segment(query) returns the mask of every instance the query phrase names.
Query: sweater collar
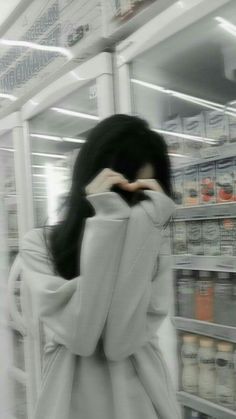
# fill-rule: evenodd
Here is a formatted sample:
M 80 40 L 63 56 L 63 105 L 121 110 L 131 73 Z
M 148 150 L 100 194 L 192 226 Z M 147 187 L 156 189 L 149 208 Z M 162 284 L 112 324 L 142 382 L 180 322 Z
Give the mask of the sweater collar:
M 145 195 L 146 195 L 152 200 L 144 200 L 140 202 L 140 203 L 152 220 L 154 224 L 164 226 L 169 220 L 175 211 L 176 207 L 174 201 L 165 194 L 161 192 L 157 191 L 149 190 L 144 190 Z

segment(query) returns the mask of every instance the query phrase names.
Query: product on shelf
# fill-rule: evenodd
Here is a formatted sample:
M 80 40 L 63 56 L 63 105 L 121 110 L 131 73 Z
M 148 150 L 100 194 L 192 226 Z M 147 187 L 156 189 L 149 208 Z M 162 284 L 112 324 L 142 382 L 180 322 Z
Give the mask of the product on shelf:
M 186 254 L 187 252 L 187 240 L 186 227 L 186 223 L 181 221 L 177 222 L 174 222 L 172 226 L 173 242 L 173 253 L 176 254 Z
M 230 277 L 230 272 L 220 272 L 216 273 L 215 272 L 216 278 L 214 289 L 214 322 L 220 324 L 229 325 L 231 316 L 231 311 L 232 289 L 232 281 Z
M 236 273 L 231 273 L 232 289 L 230 305 L 229 310 L 230 308 L 230 312 L 228 325 L 231 326 L 236 327 Z
M 215 256 L 221 255 L 220 254 L 220 227 L 219 220 L 206 220 L 202 222 L 202 233 L 203 241 L 204 255 Z
M 176 137 L 172 135 L 165 134 L 165 139 L 167 143 L 169 152 L 174 153 L 178 153 L 182 154 L 184 150 L 183 151 L 184 144 L 183 139 L 180 137 Z M 178 115 L 177 117 L 166 121 L 163 124 L 163 129 L 175 133 L 182 133 L 183 131 L 181 118 Z
M 177 205 L 181 205 L 183 204 L 184 186 L 184 171 L 180 169 L 179 170 L 175 170 L 172 177 L 173 189 L 174 200 Z
M 211 276 L 211 272 L 207 271 L 199 271 L 198 279 L 196 284 L 195 297 L 195 318 L 202 321 L 211 322 L 213 321 L 213 299 L 214 295 L 213 290 L 214 290 L 212 278 Z
M 198 170 L 198 166 L 196 165 L 192 165 L 187 168 L 184 173 L 184 201 L 185 205 L 190 206 L 199 204 L 199 191 Z
M 235 394 L 234 385 L 234 381 L 233 358 L 233 344 L 226 342 L 221 342 L 217 344 L 216 365 L 216 399 L 218 403 L 225 406 L 229 408 L 234 408 L 234 392 Z
M 200 194 L 200 203 L 203 204 L 211 204 L 216 202 L 215 180 L 216 178 L 215 166 L 215 162 L 209 162 L 200 165 L 199 172 Z
M 214 345 L 214 340 L 207 338 L 200 338 L 200 344 L 198 352 L 199 373 L 198 384 L 198 395 L 204 399 L 213 400 L 215 399 L 215 382 L 216 378 L 215 369 L 215 355 L 216 353 Z
M 207 138 L 213 139 L 216 140 L 215 146 L 216 145 L 222 145 L 227 141 L 229 134 L 229 125 L 228 116 L 224 113 L 213 110 L 214 111 L 205 111 L 206 130 L 206 134 Z
M 200 221 L 189 221 L 186 223 L 187 229 L 187 238 L 188 250 L 188 254 L 197 255 L 202 255 L 203 253 L 202 238 L 202 225 Z
M 194 313 L 195 289 L 194 276 L 194 272 L 190 270 L 182 270 L 179 274 L 177 281 L 177 297 L 178 315 L 182 317 L 190 318 L 194 318 Z
M 185 418 L 183 419 L 214 419 L 200 412 L 193 410 L 189 408 L 185 408 Z
M 182 377 L 182 384 L 183 390 L 189 393 L 197 394 L 198 386 L 198 363 L 197 359 L 198 351 L 198 339 L 196 335 L 187 334 L 183 336 L 183 343 L 181 351 L 181 355 L 183 364 Z
M 201 113 L 200 114 L 189 117 L 187 117 L 183 118 L 183 124 L 184 134 L 192 135 L 198 137 L 205 138 L 205 128 L 204 115 L 205 114 Z M 185 154 L 196 155 L 197 155 L 200 149 L 204 147 L 204 142 L 200 141 L 184 139 L 184 150 Z
M 216 200 L 218 203 L 223 202 L 230 202 L 234 201 L 234 161 L 233 157 L 228 159 L 223 159 L 216 162 L 216 181 L 217 195 L 216 193 L 217 198 Z
M 236 142 L 236 121 L 235 117 L 230 115 L 229 118 L 229 141 L 232 143 Z
M 236 255 L 236 219 L 234 218 L 226 218 L 221 220 L 220 221 L 220 251 L 221 255 L 225 255 L 232 256 Z

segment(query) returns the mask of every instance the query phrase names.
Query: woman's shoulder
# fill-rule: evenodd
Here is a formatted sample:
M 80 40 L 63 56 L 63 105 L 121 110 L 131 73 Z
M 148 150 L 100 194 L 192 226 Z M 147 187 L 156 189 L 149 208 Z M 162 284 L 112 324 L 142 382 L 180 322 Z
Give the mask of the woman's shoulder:
M 40 227 L 38 228 L 34 228 L 28 231 L 24 236 L 21 242 L 21 247 L 20 245 L 21 250 L 32 250 L 41 249 L 43 250 L 46 246 L 46 242 L 48 239 L 49 234 L 52 228 L 53 227 Z

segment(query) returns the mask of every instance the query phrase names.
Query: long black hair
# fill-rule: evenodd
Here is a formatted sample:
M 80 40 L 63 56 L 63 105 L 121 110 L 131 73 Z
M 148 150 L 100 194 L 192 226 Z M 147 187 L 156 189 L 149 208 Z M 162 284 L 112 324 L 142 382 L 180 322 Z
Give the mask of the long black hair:
M 85 188 L 99 173 L 103 169 L 107 167 L 122 174 L 130 181 L 135 181 L 138 170 L 147 163 L 151 163 L 154 170 L 154 177 L 161 185 L 167 195 L 171 197 L 170 163 L 166 144 L 162 136 L 150 129 L 147 122 L 137 117 L 120 114 L 116 114 L 101 121 L 91 132 L 80 150 L 74 165 L 71 189 L 66 204 L 66 212 L 63 221 L 54 226 L 50 232 L 48 244 L 55 272 L 66 279 L 69 280 L 79 275 L 80 253 L 86 218 L 93 216 L 95 212 L 89 201 L 86 199 Z M 148 199 L 141 190 L 134 192 L 126 191 L 115 185 L 110 190 L 120 194 L 127 203 L 131 206 L 143 199 Z

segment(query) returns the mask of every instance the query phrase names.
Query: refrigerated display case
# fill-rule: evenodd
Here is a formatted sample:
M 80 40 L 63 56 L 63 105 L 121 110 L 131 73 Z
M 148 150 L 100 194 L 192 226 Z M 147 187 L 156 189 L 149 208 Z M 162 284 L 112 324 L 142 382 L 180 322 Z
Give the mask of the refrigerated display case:
M 176 212 L 171 224 L 171 230 L 175 292 L 175 301 L 170 314 L 178 336 L 176 343 L 174 331 L 168 325 L 172 338 L 168 342 L 163 339 L 162 344 L 171 371 L 178 371 L 178 376 L 171 373 L 177 387 L 177 396 L 182 406 L 193 410 L 218 419 L 236 417 L 235 364 L 236 324 L 235 286 L 236 258 L 235 244 L 236 240 L 236 173 L 235 168 L 236 156 L 235 133 L 236 109 L 235 70 L 236 5 L 234 1 L 194 1 L 178 1 L 116 47 L 116 59 L 118 68 L 119 98 L 119 111 L 140 116 L 148 121 L 152 129 L 164 135 L 167 143 L 172 167 L 173 198 L 176 203 Z M 198 385 L 193 392 L 183 382 L 185 375 L 183 356 L 183 337 L 190 334 L 197 337 L 198 350 L 187 354 L 197 361 L 191 364 L 191 373 Z M 205 344 L 207 348 L 214 347 L 214 360 L 199 355 L 201 340 L 205 337 L 212 340 Z M 215 382 L 208 382 L 201 372 L 202 364 L 211 369 L 208 380 L 215 374 Z M 215 386 L 211 399 L 201 390 L 204 385 Z M 177 343 L 178 359 L 170 359 Z M 223 344 L 223 355 L 216 355 Z
M 57 80 L 26 103 L 20 112 L 17 124 L 13 131 L 15 150 L 7 153 L 16 157 L 15 167 L 17 171 L 15 201 L 22 217 L 20 228 L 20 240 L 28 230 L 34 227 L 40 227 L 58 222 L 63 214 L 63 204 L 69 190 L 73 164 L 81 146 L 86 140 L 86 136 L 94 125 L 102 118 L 114 113 L 112 69 L 112 56 L 108 53 L 102 53 Z M 21 274 L 20 258 L 16 258 L 8 279 L 9 311 L 11 315 L 9 322 L 12 332 L 13 364 L 10 369 L 10 374 L 13 390 L 18 392 L 13 397 L 15 404 L 13 409 L 15 418 L 32 417 L 41 383 L 46 354 L 44 350 L 48 334 L 42 322 L 29 316 L 28 311 L 31 300 L 24 285 L 20 280 Z M 13 218 L 10 224 L 11 240 L 15 238 Z M 26 400 L 22 406 L 22 396 L 26 394 Z M 7 180 L 10 185 L 9 174 Z

